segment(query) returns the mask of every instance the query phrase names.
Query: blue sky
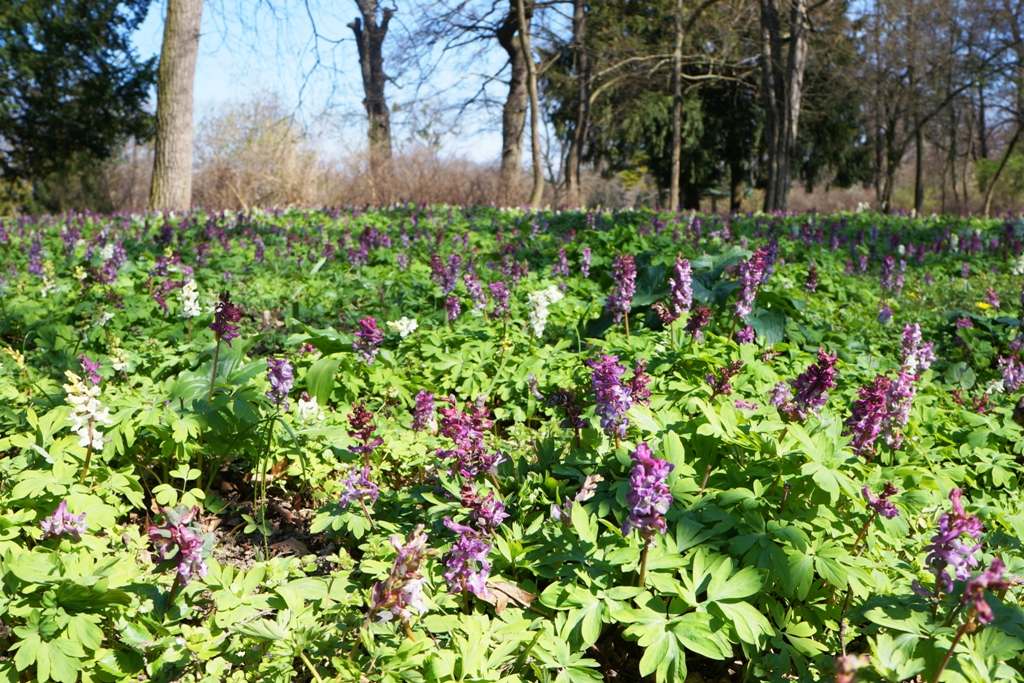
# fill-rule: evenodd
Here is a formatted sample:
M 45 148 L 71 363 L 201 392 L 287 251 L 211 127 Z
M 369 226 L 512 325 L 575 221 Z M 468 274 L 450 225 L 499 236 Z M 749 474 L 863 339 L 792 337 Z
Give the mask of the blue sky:
M 195 86 L 195 114 L 197 123 L 227 104 L 245 102 L 259 92 L 275 93 L 288 108 L 296 111 L 303 122 L 324 130 L 322 140 L 328 154 L 357 148 L 364 141 L 365 129 L 361 119 L 362 95 L 356 46 L 347 23 L 357 16 L 356 4 L 348 0 L 327 0 L 324 7 L 313 7 L 313 19 L 322 38 L 314 46 L 312 24 L 302 1 L 281 0 L 280 4 L 247 0 L 216 0 L 205 3 Z M 445 129 L 457 126 L 459 134 L 447 134 L 442 141 L 442 152 L 482 162 L 497 162 L 501 150 L 499 121 L 483 112 L 474 112 L 456 121 L 446 116 Z M 447 89 L 447 94 L 423 97 L 421 88 L 419 101 L 440 108 L 479 86 L 444 64 L 431 78 L 432 90 Z M 159 55 L 166 3 L 156 0 L 133 41 L 142 56 Z M 393 116 L 394 135 L 398 145 L 410 139 L 412 127 L 401 106 Z M 415 99 L 413 84 L 399 79 L 398 86 L 388 86 L 389 104 Z M 502 59 L 501 49 L 495 44 L 484 60 L 488 69 L 499 69 Z M 401 33 L 406 19 L 400 5 L 387 40 Z M 316 62 L 317 47 L 322 65 L 302 84 Z M 494 95 L 501 96 L 503 87 L 495 87 Z M 385 71 L 392 74 L 386 61 Z

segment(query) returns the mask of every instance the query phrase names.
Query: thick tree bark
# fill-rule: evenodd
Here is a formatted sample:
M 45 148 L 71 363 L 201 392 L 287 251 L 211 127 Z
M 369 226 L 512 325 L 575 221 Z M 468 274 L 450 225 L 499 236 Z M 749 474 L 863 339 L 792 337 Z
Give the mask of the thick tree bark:
M 156 210 L 186 210 L 191 207 L 193 160 L 193 88 L 201 26 L 202 0 L 168 0 L 167 12 L 161 53 L 157 77 L 157 105 L 154 167 L 150 191 L 149 208 Z
M 589 128 L 590 96 L 590 79 L 589 60 L 586 48 L 586 25 L 585 0 L 574 0 L 573 25 L 573 46 L 575 57 L 575 74 L 577 82 L 577 108 L 575 125 L 571 136 L 566 159 L 566 204 L 571 207 L 577 207 L 583 204 L 582 186 L 580 172 L 584 146 Z
M 528 93 L 530 108 L 533 185 L 529 201 L 530 208 L 535 209 L 539 208 L 543 195 L 544 184 L 542 155 L 540 146 L 539 99 L 536 68 L 533 60 L 529 34 L 529 24 L 526 19 L 524 0 L 516 0 L 518 21 L 521 28 L 519 32 L 521 47 L 524 55 L 527 69 L 528 87 Z
M 673 94 L 672 132 L 670 190 L 669 195 L 669 209 L 674 212 L 679 210 L 679 198 L 681 167 L 682 100 L 682 55 L 683 33 L 683 11 L 682 0 L 676 0 L 675 15 L 675 29 L 673 59 L 673 78 L 672 82 Z
M 384 72 L 382 48 L 393 9 L 383 8 L 379 24 L 377 20 L 378 3 L 374 0 L 355 0 L 361 15 L 348 25 L 355 35 L 361 71 L 364 94 L 363 102 L 368 118 L 368 137 L 370 168 L 376 194 L 376 187 L 390 171 L 392 152 L 389 109 L 386 103 L 385 92 L 387 77 Z
M 788 196 L 792 178 L 792 161 L 799 125 L 803 81 L 808 49 L 808 21 L 805 0 L 792 0 L 789 30 L 789 52 L 783 69 L 783 40 L 778 0 L 760 0 L 762 33 L 762 85 L 766 111 L 767 173 L 764 207 L 766 211 L 785 210 L 788 204 Z
M 522 154 L 523 140 L 529 96 L 528 91 L 528 75 L 526 61 L 521 42 L 517 37 L 519 24 L 516 0 L 511 0 L 509 12 L 496 34 L 499 43 L 507 53 L 511 69 L 508 95 L 503 109 L 502 124 L 502 151 L 500 171 L 500 191 L 502 202 L 506 203 L 518 201 L 519 182 L 522 171 Z M 524 7 L 527 23 L 525 30 L 529 32 L 529 22 L 532 18 L 533 6 L 532 0 L 527 0 Z

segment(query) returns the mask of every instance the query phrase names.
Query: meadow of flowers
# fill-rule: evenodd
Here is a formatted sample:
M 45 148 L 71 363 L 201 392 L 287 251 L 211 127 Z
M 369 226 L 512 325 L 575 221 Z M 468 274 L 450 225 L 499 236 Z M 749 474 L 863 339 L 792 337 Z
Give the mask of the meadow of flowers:
M 539 213 L 409 205 L 390 209 L 119 216 L 67 215 L 0 222 L 0 681 L 347 681 L 595 683 L 599 681 L 1024 681 L 1024 502 L 1021 498 L 1024 404 L 1014 414 L 1024 375 L 1024 222 L 871 215 L 722 217 L 649 212 Z

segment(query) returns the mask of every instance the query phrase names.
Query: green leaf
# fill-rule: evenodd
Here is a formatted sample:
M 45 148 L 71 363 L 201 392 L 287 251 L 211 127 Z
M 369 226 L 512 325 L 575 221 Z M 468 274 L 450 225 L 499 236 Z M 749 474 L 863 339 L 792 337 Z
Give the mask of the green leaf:
M 318 360 L 310 367 L 305 377 L 305 383 L 310 394 L 316 397 L 318 403 L 322 408 L 327 405 L 334 387 L 334 381 L 335 373 L 340 364 L 340 360 L 325 357 Z

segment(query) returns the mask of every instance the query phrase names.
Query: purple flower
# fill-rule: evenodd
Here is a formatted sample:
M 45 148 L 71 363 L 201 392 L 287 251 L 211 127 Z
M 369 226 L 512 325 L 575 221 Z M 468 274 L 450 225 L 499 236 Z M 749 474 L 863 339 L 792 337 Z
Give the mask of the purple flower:
M 352 453 L 365 455 L 367 464 L 369 464 L 369 455 L 383 442 L 383 438 L 373 436 L 377 426 L 373 422 L 374 414 L 366 408 L 364 402 L 360 402 L 353 405 L 353 412 L 347 415 L 350 427 L 347 432 L 349 437 L 358 442 L 348 448 Z
M 737 333 L 737 341 L 742 344 L 753 344 L 756 340 L 756 333 L 753 327 L 748 325 Z
M 606 299 L 605 308 L 612 314 L 613 320 L 616 324 L 623 322 L 624 317 L 628 315 L 631 310 L 633 297 L 636 289 L 636 268 L 633 255 L 626 254 L 615 257 L 612 268 L 613 289 Z
M 497 282 L 487 285 L 494 303 L 492 313 L 495 318 L 503 318 L 508 315 L 509 311 L 510 293 L 506 285 L 502 282 Z
M 967 262 L 963 262 L 961 268 L 961 274 L 963 279 L 969 278 L 970 268 L 969 264 Z
M 578 430 L 589 426 L 589 422 L 581 417 L 582 410 L 575 392 L 569 389 L 563 388 L 558 388 L 548 396 L 547 403 L 548 407 L 558 407 L 565 411 L 567 417 L 559 423 L 562 428 Z
M 627 535 L 634 529 L 638 529 L 644 538 L 650 538 L 655 532 L 664 534 L 666 530 L 665 515 L 674 501 L 667 483 L 667 477 L 675 467 L 666 461 L 654 458 L 651 450 L 646 443 L 640 443 L 632 455 L 634 464 L 630 475 L 630 490 L 626 498 L 630 507 L 629 514 L 622 526 L 622 535 Z
M 711 309 L 702 304 L 697 304 L 692 310 L 685 328 L 685 332 L 695 340 L 699 342 L 703 337 L 702 329 L 710 323 L 711 315 Z
M 459 534 L 459 538 L 443 559 L 447 569 L 443 574 L 449 585 L 449 592 L 454 593 L 470 592 L 479 597 L 486 597 L 491 594 L 486 584 L 490 571 L 490 565 L 487 559 L 492 546 L 485 542 L 477 531 L 470 527 L 456 523 L 446 516 L 443 521 L 448 529 Z
M 709 401 L 720 395 L 730 395 L 732 391 L 731 379 L 739 373 L 744 364 L 742 360 L 736 360 L 731 362 L 725 367 L 721 368 L 717 374 L 713 373 L 706 374 L 705 381 L 710 385 L 712 392 Z
M 266 392 L 267 397 L 271 399 L 272 403 L 286 412 L 289 408 L 288 395 L 293 385 L 293 367 L 287 359 L 281 359 L 267 358 L 267 379 L 271 386 L 270 391 Z
M 81 540 L 81 535 L 87 532 L 87 525 L 85 521 L 86 513 L 74 515 L 68 511 L 66 500 L 62 500 L 54 512 L 43 520 L 40 525 L 45 537 L 57 537 L 67 535 L 77 542 Z
M 922 343 L 922 335 L 919 323 L 908 324 L 904 329 L 901 346 L 903 357 L 903 369 L 912 374 L 919 374 L 927 371 L 936 359 L 934 352 L 934 342 Z
M 893 290 L 894 286 L 893 275 L 895 268 L 895 260 L 891 255 L 887 255 L 883 260 L 879 273 L 879 285 L 883 293 Z
M 1008 590 L 1009 584 L 1004 577 L 1005 567 L 1001 559 L 995 557 L 988 568 L 976 577 L 968 580 L 963 599 L 964 603 L 971 606 L 979 623 L 988 624 L 994 620 L 994 615 L 985 598 L 985 589 L 995 593 Z
M 368 365 L 372 365 L 378 352 L 380 344 L 384 341 L 384 333 L 377 328 L 377 324 L 375 318 L 371 317 L 364 317 L 358 321 L 357 329 L 354 333 L 353 350 L 360 354 L 364 362 Z
M 94 385 L 99 385 L 102 379 L 99 373 L 100 363 L 97 361 L 94 362 L 89 360 L 84 354 L 79 354 L 78 358 L 82 365 L 83 370 L 89 380 Z
M 899 267 L 893 279 L 893 292 L 895 296 L 899 297 L 905 284 L 906 274 L 905 276 L 906 266 L 906 260 L 901 259 L 899 263 Z
M 588 475 L 585 480 L 582 486 L 573 499 L 567 501 L 561 505 L 553 504 L 551 508 L 551 515 L 554 520 L 560 522 L 568 528 L 571 526 L 571 515 L 574 504 L 582 503 L 593 497 L 596 493 L 598 483 L 604 480 L 601 475 Z
M 931 566 L 936 575 L 938 590 L 948 592 L 952 585 L 952 577 L 947 568 L 953 567 L 957 579 L 966 580 L 970 577 L 971 569 L 978 567 L 978 560 L 976 556 L 982 544 L 969 545 L 961 540 L 964 535 L 976 541 L 980 536 L 984 527 L 976 515 L 967 515 L 961 501 L 962 491 L 957 487 L 950 492 L 949 498 L 952 504 L 952 513 L 942 513 L 939 519 L 938 530 L 927 547 L 926 563 Z
M 377 582 L 372 589 L 370 607 L 370 618 L 376 615 L 378 621 L 386 622 L 398 617 L 402 622 L 407 624 L 414 614 L 424 614 L 428 609 L 422 592 L 426 581 L 421 570 L 421 566 L 432 552 L 426 545 L 427 538 L 422 524 L 417 526 L 409 537 L 408 542 L 403 545 L 401 537 L 392 534 L 390 542 L 397 554 L 388 577 L 384 582 Z
M 846 433 L 852 435 L 851 447 L 855 454 L 870 458 L 874 453 L 874 442 L 882 431 L 887 412 L 887 394 L 892 381 L 882 375 L 877 375 L 873 382 L 858 389 L 859 399 L 852 403 L 850 417 L 845 421 Z
M 971 318 L 967 317 L 961 317 L 957 319 L 955 325 L 956 329 L 973 328 L 973 322 Z
M 622 384 L 621 377 L 627 368 L 618 364 L 618 356 L 602 355 L 598 360 L 588 359 L 583 363 L 591 369 L 591 382 L 597 406 L 596 412 L 600 418 L 601 428 L 624 439 L 629 421 L 626 413 L 632 404 L 630 389 Z
M 880 300 L 878 307 L 879 312 L 878 315 L 878 322 L 884 325 L 888 324 L 891 320 L 893 316 L 893 310 L 884 302 Z
M 566 251 L 564 248 L 559 248 L 557 260 L 552 266 L 551 274 L 553 278 L 561 277 L 568 278 L 570 273 Z
M 913 383 L 913 377 L 905 371 L 901 371 L 895 380 L 891 382 L 886 393 L 886 413 L 883 423 L 886 443 L 894 448 L 898 448 L 902 443 L 903 437 L 901 431 L 907 424 L 912 400 L 916 392 L 916 388 Z
M 671 310 L 677 318 L 690 311 L 692 304 L 692 272 L 690 262 L 678 254 L 673 270 L 673 275 L 669 280 Z
M 1000 356 L 998 362 L 999 369 L 1002 375 L 1004 388 L 1008 391 L 1017 391 L 1024 382 L 1024 365 L 1015 355 L 1008 358 Z
M 483 534 L 490 534 L 508 517 L 504 505 L 495 495 L 493 491 L 489 491 L 486 496 L 480 497 L 475 485 L 467 482 L 463 486 L 461 490 L 461 504 L 470 511 L 469 517 L 472 525 Z
M 872 508 L 875 513 L 888 519 L 892 519 L 899 516 L 899 511 L 893 503 L 887 499 L 897 494 L 899 490 L 887 481 L 883 486 L 882 492 L 877 496 L 872 493 L 870 487 L 866 486 L 862 487 L 862 494 L 867 502 L 868 507 Z
M 467 405 L 467 412 L 460 411 L 456 408 L 454 399 L 447 399 L 448 406 L 440 409 L 440 434 L 454 442 L 454 449 L 437 449 L 437 456 L 442 459 L 454 459 L 455 463 L 451 471 L 469 480 L 483 473 L 495 473 L 498 465 L 506 459 L 498 452 L 490 452 L 484 442 L 484 435 L 494 424 L 488 417 L 489 411 L 481 401 Z
M 437 432 L 437 423 L 435 417 L 435 408 L 434 393 L 421 389 L 415 397 L 415 404 L 413 412 L 413 418 L 412 429 L 415 431 L 426 431 Z
M 811 261 L 808 268 L 807 276 L 805 282 L 805 288 L 808 292 L 815 293 L 819 283 L 819 277 L 816 265 L 814 261 Z
M 408 256 L 404 253 L 400 252 L 395 255 L 395 259 L 396 265 L 401 273 L 408 269 Z
M 765 260 L 767 253 L 765 249 L 759 249 L 749 258 L 739 264 L 739 277 L 740 289 L 735 307 L 735 313 L 738 318 L 744 318 L 752 312 L 755 298 L 759 287 L 762 283 L 765 271 Z
M 230 348 L 232 339 L 239 337 L 238 327 L 232 324 L 241 320 L 242 312 L 240 308 L 231 302 L 230 295 L 227 291 L 221 293 L 219 300 L 216 305 L 214 322 L 209 325 L 210 329 L 214 331 L 217 339 L 227 342 Z
M 583 278 L 589 278 L 589 274 L 591 262 L 592 251 L 590 247 L 584 247 L 581 251 L 581 256 L 580 271 Z
M 759 404 L 739 399 L 736 399 L 734 403 L 734 407 L 739 410 L 757 410 Z
M 431 278 L 441 289 L 444 294 L 448 295 L 454 290 L 461 265 L 461 257 L 457 254 L 452 254 L 449 258 L 447 266 L 443 263 L 439 254 L 435 252 L 430 258 Z
M 809 366 L 806 370 L 790 382 L 794 390 L 793 411 L 799 419 L 805 420 L 809 412 L 818 415 L 828 400 L 828 390 L 835 387 L 835 367 L 837 360 L 837 354 L 830 355 L 819 347 L 817 362 Z
M 989 287 L 986 294 L 985 301 L 990 305 L 995 308 L 1000 308 L 1000 299 L 998 294 L 993 287 Z
M 931 273 L 927 271 L 924 278 L 924 282 L 926 286 L 934 286 L 934 279 Z
M 354 501 L 361 501 L 366 498 L 370 498 L 373 503 L 378 499 L 378 486 L 370 480 L 371 470 L 369 466 L 360 467 L 354 466 L 349 469 L 347 474 L 342 481 L 343 489 L 338 504 L 341 509 L 345 509 Z
M 448 295 L 445 301 L 446 319 L 449 325 L 452 323 L 458 318 L 461 313 L 461 305 L 457 296 L 453 295 Z
M 162 526 L 151 525 L 148 533 L 150 540 L 156 548 L 161 562 L 170 560 L 177 561 L 177 573 L 182 584 L 186 585 L 195 574 L 204 578 L 209 570 L 204 558 L 209 555 L 209 545 L 212 541 L 212 535 L 200 535 L 196 521 L 199 511 L 198 505 L 189 509 L 179 505 L 176 509 L 160 509 L 165 520 Z
M 792 387 L 788 382 L 780 381 L 773 388 L 770 393 L 769 404 L 780 409 L 780 412 L 792 412 Z
M 483 287 L 483 283 L 471 272 L 463 273 L 463 281 L 469 294 L 470 298 L 473 302 L 473 310 L 477 312 L 485 311 L 487 304 L 487 298 Z

